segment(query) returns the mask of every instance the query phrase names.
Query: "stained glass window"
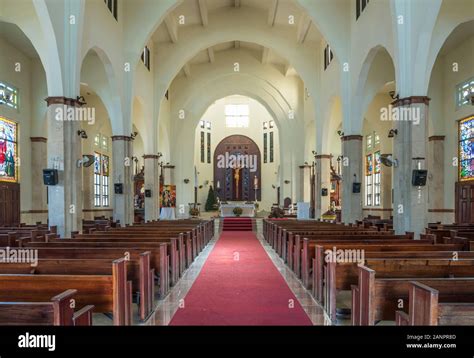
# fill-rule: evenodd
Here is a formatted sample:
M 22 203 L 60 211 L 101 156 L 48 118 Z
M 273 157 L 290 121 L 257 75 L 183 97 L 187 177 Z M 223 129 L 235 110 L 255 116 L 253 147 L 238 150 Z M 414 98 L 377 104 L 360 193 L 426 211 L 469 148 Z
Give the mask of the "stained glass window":
M 373 204 L 372 200 L 373 196 L 373 191 L 372 193 L 373 187 L 373 158 L 372 154 L 370 154 L 366 156 L 366 174 L 365 187 L 366 205 L 368 206 L 372 206 Z
M 211 133 L 207 133 L 207 163 L 211 163 Z
M 201 163 L 204 163 L 205 161 L 205 134 L 202 130 L 200 133 L 200 155 Z
M 17 124 L 14 122 L 6 119 L 0 116 L 0 180 L 3 181 L 16 182 L 18 179 L 18 174 L 16 166 L 17 156 Z
M 380 143 L 380 137 L 378 133 L 374 132 L 374 145 L 379 145 Z
M 459 178 L 461 181 L 470 180 L 474 179 L 474 152 L 473 148 L 474 136 L 474 115 L 459 122 Z
M 0 82 L 0 104 L 3 104 L 14 109 L 18 109 L 18 90 L 12 86 L 8 85 L 4 83 Z
M 273 163 L 274 161 L 274 137 L 273 132 L 270 132 L 269 145 L 269 157 L 270 163 Z
M 374 153 L 374 172 L 373 176 L 374 188 L 374 205 L 376 206 L 380 205 L 381 191 L 381 153 L 382 152 L 378 151 Z
M 100 154 L 95 152 L 94 155 L 94 206 L 98 208 L 101 204 L 101 156 Z
M 267 163 L 268 161 L 268 152 L 267 133 L 264 133 L 263 135 L 263 139 L 264 155 L 264 163 Z
M 99 207 L 101 206 L 105 207 L 109 206 L 109 182 L 110 164 L 110 160 L 109 156 L 94 152 L 94 158 L 95 156 L 94 165 L 94 207 Z

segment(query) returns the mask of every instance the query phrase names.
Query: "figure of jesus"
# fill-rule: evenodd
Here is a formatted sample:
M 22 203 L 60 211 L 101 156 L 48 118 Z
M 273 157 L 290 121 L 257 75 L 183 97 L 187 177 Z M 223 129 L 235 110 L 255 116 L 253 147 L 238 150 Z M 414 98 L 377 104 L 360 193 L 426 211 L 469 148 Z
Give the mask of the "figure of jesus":
M 239 187 L 240 173 L 241 167 L 235 167 L 234 171 L 235 171 L 234 175 L 236 191 L 236 197 L 238 200 L 239 196 Z

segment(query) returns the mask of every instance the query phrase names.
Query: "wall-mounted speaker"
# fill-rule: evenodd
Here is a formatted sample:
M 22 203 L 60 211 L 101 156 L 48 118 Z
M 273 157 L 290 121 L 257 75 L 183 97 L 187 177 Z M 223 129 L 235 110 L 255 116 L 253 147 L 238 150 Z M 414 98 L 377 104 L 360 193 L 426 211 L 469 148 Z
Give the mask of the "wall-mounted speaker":
M 114 185 L 114 193 L 117 194 L 123 194 L 123 184 L 121 183 L 117 183 L 115 184 Z
M 43 172 L 43 178 L 44 184 L 49 186 L 53 186 L 58 184 L 58 170 L 56 169 L 44 169 Z
M 415 186 L 425 186 L 426 184 L 428 171 L 427 170 L 415 169 L 412 173 L 412 185 Z
M 355 182 L 354 181 L 352 188 L 352 193 L 360 193 L 361 191 L 361 183 Z
M 146 189 L 145 192 L 145 197 L 150 198 L 152 197 L 152 191 L 150 189 Z

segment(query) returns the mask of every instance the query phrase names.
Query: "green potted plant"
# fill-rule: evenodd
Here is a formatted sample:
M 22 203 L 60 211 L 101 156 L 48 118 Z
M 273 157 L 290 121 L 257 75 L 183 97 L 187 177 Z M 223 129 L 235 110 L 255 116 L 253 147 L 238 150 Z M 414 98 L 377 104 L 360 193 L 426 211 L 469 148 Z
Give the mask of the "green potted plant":
M 233 210 L 233 212 L 236 217 L 240 217 L 241 216 L 243 212 L 242 208 L 238 207 L 235 207 Z

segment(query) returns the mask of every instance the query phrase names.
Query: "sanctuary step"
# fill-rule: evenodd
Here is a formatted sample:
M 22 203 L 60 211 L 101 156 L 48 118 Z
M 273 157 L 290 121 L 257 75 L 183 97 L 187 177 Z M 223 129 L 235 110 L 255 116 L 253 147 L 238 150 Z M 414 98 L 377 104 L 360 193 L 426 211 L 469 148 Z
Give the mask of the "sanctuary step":
M 251 218 L 245 217 L 231 217 L 227 218 L 224 218 L 223 223 L 223 231 L 253 231 L 253 223 Z

